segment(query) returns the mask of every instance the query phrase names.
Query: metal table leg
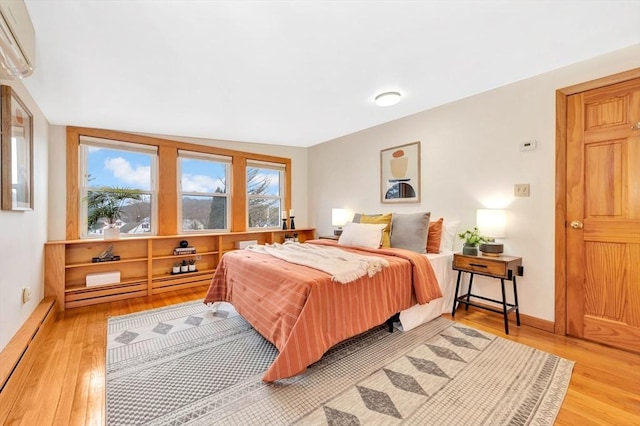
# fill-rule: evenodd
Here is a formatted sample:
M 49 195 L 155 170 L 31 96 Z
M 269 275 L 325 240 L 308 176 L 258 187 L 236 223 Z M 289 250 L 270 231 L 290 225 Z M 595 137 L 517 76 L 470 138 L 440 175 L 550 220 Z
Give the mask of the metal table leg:
M 467 303 L 465 307 L 465 310 L 468 311 L 469 307 L 470 298 L 472 290 L 472 286 L 474 275 L 473 273 L 470 273 L 469 286 L 468 288 L 467 299 L 466 298 Z
M 453 304 L 452 311 L 452 317 L 454 317 L 455 316 L 457 300 L 460 283 L 462 271 L 458 271 L 458 275 L 457 278 Z
M 513 281 L 514 300 L 516 316 L 516 321 L 518 326 L 520 326 L 519 305 L 517 294 L 516 277 L 514 274 L 512 282 Z
M 500 280 L 501 282 L 502 300 L 505 329 L 505 334 L 509 335 L 508 314 L 506 301 L 505 288 L 504 280 L 502 277 Z

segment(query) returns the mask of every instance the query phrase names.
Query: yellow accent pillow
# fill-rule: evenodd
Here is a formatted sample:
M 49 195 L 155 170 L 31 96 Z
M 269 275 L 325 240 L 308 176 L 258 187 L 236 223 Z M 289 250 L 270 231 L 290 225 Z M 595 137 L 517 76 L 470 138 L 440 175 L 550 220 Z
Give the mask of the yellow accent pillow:
M 382 247 L 389 248 L 391 247 L 390 240 L 390 233 L 392 217 L 392 213 L 381 215 L 368 215 L 362 214 L 360 218 L 360 223 L 375 224 L 387 224 L 383 231 L 383 235 L 381 245 Z

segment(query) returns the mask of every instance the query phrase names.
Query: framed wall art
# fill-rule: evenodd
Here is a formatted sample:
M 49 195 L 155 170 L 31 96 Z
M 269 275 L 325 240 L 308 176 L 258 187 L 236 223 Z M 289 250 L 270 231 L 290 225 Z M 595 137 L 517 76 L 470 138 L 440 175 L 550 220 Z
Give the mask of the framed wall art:
M 32 134 L 33 130 L 32 115 L 26 106 L 19 98 L 10 86 L 0 85 L 0 116 L 1 126 L 0 149 L 1 168 L 0 179 L 0 187 L 1 209 L 6 210 L 33 210 L 33 141 Z
M 420 142 L 412 143 L 382 150 L 380 154 L 381 198 L 381 203 L 420 203 Z

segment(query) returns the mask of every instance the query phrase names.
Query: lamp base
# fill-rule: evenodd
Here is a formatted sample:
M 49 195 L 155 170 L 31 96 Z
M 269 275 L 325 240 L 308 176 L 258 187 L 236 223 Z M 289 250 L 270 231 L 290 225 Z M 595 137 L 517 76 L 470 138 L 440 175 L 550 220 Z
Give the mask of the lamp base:
M 504 247 L 502 243 L 489 242 L 491 243 L 486 243 L 480 244 L 479 250 L 481 251 L 484 256 L 492 256 L 497 257 L 501 255 L 504 251 Z
M 335 229 L 333 232 L 334 236 L 340 236 L 342 234 L 343 230 L 341 229 Z

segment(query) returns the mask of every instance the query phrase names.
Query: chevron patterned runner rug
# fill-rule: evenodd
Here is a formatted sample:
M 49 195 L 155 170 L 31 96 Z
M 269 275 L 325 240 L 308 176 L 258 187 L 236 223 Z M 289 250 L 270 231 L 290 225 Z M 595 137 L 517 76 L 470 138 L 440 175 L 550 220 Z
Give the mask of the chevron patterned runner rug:
M 263 383 L 260 378 L 277 354 L 277 350 L 257 333 L 226 303 L 214 313 L 199 301 L 109 319 L 107 351 L 107 425 L 147 424 L 152 425 L 209 425 L 222 424 L 245 425 L 397 425 L 552 425 L 558 413 L 570 380 L 573 362 L 439 317 L 411 331 L 389 333 L 383 325 L 338 345 L 300 376 L 270 384 Z

